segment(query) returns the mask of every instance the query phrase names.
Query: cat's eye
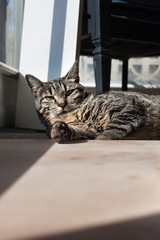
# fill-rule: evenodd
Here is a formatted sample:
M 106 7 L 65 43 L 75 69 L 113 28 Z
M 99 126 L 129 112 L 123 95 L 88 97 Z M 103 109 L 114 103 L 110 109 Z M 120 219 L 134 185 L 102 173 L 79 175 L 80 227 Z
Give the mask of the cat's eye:
M 65 95 L 68 96 L 72 94 L 74 90 L 70 90 L 66 91 Z
M 48 96 L 44 98 L 48 101 L 51 101 L 55 98 L 52 96 Z

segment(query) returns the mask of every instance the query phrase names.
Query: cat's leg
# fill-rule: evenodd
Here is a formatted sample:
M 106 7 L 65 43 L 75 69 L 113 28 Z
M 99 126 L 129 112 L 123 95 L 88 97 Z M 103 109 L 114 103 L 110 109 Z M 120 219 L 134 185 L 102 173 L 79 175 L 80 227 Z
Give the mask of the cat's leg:
M 91 139 L 91 140 L 95 139 L 97 135 L 93 130 L 89 129 L 84 129 L 83 127 L 83 129 L 78 126 L 69 125 L 69 128 L 71 132 L 71 140 L 80 140 Z
M 135 132 L 143 125 L 145 120 L 144 116 L 137 116 L 133 114 L 134 115 L 127 115 L 123 114 L 125 115 L 120 115 L 116 118 L 112 119 L 111 121 L 108 125 L 106 129 L 97 136 L 96 139 L 103 140 L 122 140 L 126 138 L 131 134 Z
M 51 130 L 50 131 L 50 137 L 56 142 L 61 143 L 73 140 L 78 140 L 91 139 L 95 139 L 96 135 L 94 132 L 82 129 L 76 126 L 71 125 L 66 123 L 62 121 L 56 121 L 52 126 Z
M 101 133 L 96 137 L 96 140 L 121 140 L 126 139 L 124 138 L 128 136 L 126 135 L 128 135 L 126 129 L 125 131 L 125 127 L 122 131 L 122 129 L 118 129 L 112 128 L 110 130 L 109 126 L 108 129 Z

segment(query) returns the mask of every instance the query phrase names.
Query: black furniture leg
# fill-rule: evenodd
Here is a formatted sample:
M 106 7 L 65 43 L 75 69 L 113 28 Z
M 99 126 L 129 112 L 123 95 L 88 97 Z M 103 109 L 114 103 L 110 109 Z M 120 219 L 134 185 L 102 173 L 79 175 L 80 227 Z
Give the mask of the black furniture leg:
M 111 57 L 109 48 L 110 42 L 110 35 L 111 37 L 110 28 L 110 11 L 111 1 L 109 0 L 88 0 L 88 8 L 92 14 L 91 15 L 90 23 L 91 29 L 91 36 L 92 42 L 95 47 L 94 52 L 93 50 L 94 65 L 96 84 L 96 88 L 97 94 L 101 94 L 110 89 L 110 84 L 111 62 Z
M 93 52 L 94 70 L 95 74 L 96 88 L 96 93 L 99 94 L 103 93 L 110 90 L 110 84 L 111 66 L 111 56 L 107 53 L 109 53 L 103 46 L 102 48 L 102 43 L 99 41 L 93 41 L 94 46 L 95 44 L 95 49 Z
M 123 65 L 122 63 L 122 89 L 123 91 L 127 91 L 128 89 L 128 59 L 126 59 L 122 61 Z

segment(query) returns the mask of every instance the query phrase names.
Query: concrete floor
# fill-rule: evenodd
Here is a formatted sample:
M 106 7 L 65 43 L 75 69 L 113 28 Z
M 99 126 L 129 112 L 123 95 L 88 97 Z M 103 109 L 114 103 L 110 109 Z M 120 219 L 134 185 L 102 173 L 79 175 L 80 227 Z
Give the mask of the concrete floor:
M 59 145 L 48 139 L 0 139 L 0 240 L 21 240 L 25 239 L 36 240 L 49 240 L 53 239 L 60 240 L 113 240 L 117 239 L 130 240 L 160 240 L 160 234 L 160 146 L 160 141 L 90 141 L 68 144 L 63 144 Z

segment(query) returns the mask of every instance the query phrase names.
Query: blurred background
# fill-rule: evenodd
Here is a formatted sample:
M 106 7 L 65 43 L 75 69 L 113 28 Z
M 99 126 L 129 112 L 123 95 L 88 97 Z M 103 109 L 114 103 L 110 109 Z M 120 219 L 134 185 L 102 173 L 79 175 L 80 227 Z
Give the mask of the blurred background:
M 0 0 L 0 27 L 1 31 L 0 40 L 0 62 L 7 64 L 9 66 L 19 69 L 20 50 L 21 42 L 22 30 L 23 20 L 24 0 Z M 152 88 L 160 88 L 160 61 L 159 57 L 150 57 L 152 58 L 147 58 L 129 59 L 129 87 L 133 88 L 137 87 Z M 81 56 L 80 59 L 80 69 L 81 83 L 87 86 L 95 87 L 93 64 L 93 57 Z M 111 60 L 113 61 L 112 66 L 111 87 L 121 87 L 121 79 L 122 65 L 120 61 L 116 60 Z

